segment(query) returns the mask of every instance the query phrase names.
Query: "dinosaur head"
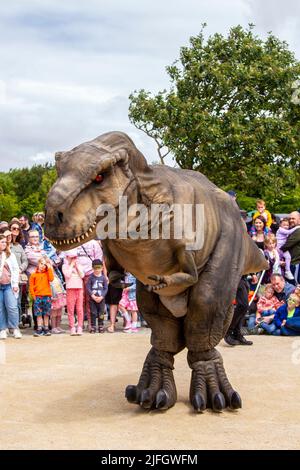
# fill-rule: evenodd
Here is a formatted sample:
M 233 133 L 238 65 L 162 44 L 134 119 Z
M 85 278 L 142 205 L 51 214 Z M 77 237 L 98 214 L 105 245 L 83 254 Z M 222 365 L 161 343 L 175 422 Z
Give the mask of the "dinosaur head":
M 117 208 L 119 201 L 119 197 L 125 194 L 130 186 L 133 191 L 137 188 L 135 176 L 139 171 L 145 171 L 149 168 L 145 159 L 127 135 L 120 132 L 110 132 L 88 142 L 82 144 L 69 151 L 56 153 L 55 158 L 58 178 L 49 192 L 46 203 L 45 234 L 56 247 L 61 250 L 67 250 L 96 237 L 96 226 L 98 221 L 97 210 L 101 204 L 109 204 Z

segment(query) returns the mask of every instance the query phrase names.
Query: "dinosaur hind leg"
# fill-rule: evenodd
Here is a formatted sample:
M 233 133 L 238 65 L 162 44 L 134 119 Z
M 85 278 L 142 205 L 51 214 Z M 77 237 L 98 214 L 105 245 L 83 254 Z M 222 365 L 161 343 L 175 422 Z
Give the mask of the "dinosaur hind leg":
M 173 373 L 174 355 L 183 349 L 185 345 L 183 333 L 183 320 L 173 316 L 160 301 L 158 295 L 148 291 L 141 283 L 137 282 L 137 299 L 139 310 L 152 330 L 151 341 L 152 347 L 145 360 L 141 375 L 137 385 L 128 385 L 125 392 L 125 396 L 129 402 L 139 404 L 142 408 L 147 409 L 156 408 L 162 410 L 168 409 L 175 404 L 177 397 L 177 393 Z
M 232 319 L 233 310 L 232 305 L 243 270 L 243 252 L 244 248 L 243 240 L 237 230 L 234 231 L 230 216 L 226 217 L 226 206 L 224 212 L 224 222 L 221 235 L 216 247 L 204 271 L 200 274 L 198 282 L 191 288 L 187 314 L 184 321 L 186 343 L 188 350 L 188 363 L 192 370 L 192 374 L 190 390 L 190 401 L 196 411 L 203 411 L 206 407 L 218 412 L 228 406 L 234 409 L 241 408 L 241 400 L 238 394 L 232 387 L 227 378 L 220 353 L 214 349 L 225 335 Z M 230 247 L 235 247 L 231 251 Z

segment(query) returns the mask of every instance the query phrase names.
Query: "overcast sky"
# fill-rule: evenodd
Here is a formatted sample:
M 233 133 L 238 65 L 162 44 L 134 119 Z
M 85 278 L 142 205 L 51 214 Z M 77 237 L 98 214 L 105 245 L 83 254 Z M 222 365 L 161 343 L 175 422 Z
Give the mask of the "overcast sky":
M 264 37 L 269 30 L 287 42 L 300 60 L 300 2 L 295 0 L 80 0 L 12 0 L 1 3 L 0 18 L 0 151 L 2 172 L 13 167 L 22 167 L 53 160 L 54 151 L 66 150 L 110 130 L 120 130 L 128 133 L 150 162 L 158 159 L 153 141 L 128 122 L 128 95 L 134 90 L 143 88 L 155 92 L 168 87 L 169 82 L 165 67 L 178 58 L 180 46 L 188 45 L 189 37 L 198 34 L 203 22 L 207 22 L 206 35 L 218 32 L 226 34 L 230 27 L 240 24 L 245 27 L 251 22 L 256 24 L 256 32 Z

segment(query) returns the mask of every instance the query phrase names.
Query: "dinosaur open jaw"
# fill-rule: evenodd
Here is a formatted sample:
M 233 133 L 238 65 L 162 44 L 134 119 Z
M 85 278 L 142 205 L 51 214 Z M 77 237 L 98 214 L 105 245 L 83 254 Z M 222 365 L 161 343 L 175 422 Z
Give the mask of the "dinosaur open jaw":
M 60 248 L 65 247 L 67 250 L 67 248 L 71 248 L 75 245 L 77 245 L 82 244 L 91 239 L 94 233 L 97 224 L 96 220 L 93 225 L 83 234 L 74 237 L 69 239 L 49 239 L 49 240 L 56 248 Z

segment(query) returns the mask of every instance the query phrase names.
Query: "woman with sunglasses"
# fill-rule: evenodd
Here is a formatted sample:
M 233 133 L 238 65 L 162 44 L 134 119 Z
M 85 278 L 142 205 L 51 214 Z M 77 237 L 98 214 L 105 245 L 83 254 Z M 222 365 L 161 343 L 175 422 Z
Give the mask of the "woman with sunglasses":
M 21 243 L 22 243 L 23 237 L 22 231 L 19 222 L 11 221 L 9 225 L 10 236 L 8 236 L 8 241 L 11 252 L 14 253 L 17 259 L 20 271 L 20 273 L 25 273 L 28 266 L 28 260 L 24 250 Z
M 22 337 L 21 333 L 18 327 L 19 320 L 18 301 L 17 301 L 19 289 L 19 267 L 15 255 L 11 252 L 5 235 L 0 233 L 0 339 L 5 340 L 7 337 L 7 329 L 12 329 L 14 338 L 19 339 Z

